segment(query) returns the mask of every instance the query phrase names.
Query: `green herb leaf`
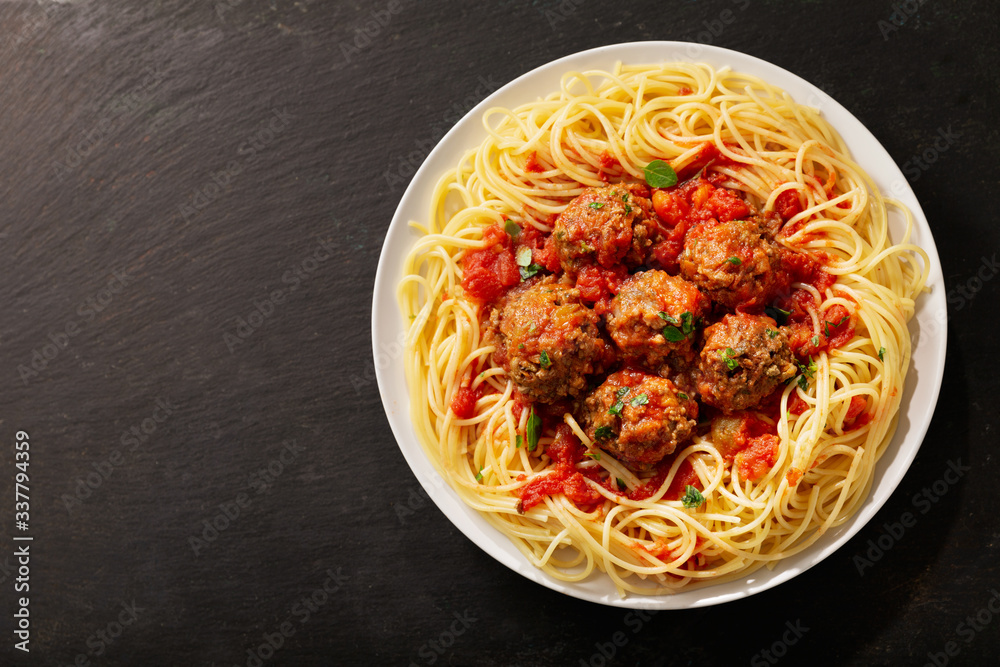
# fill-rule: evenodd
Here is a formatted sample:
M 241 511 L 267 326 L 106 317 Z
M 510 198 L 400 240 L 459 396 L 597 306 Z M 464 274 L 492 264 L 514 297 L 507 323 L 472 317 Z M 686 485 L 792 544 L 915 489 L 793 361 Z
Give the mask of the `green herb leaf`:
M 768 328 L 767 330 L 766 330 L 769 337 L 769 338 L 773 339 L 777 336 L 779 332 L 776 330 Z
M 677 397 L 682 400 L 689 400 L 689 396 L 685 393 L 681 392 L 677 392 Z
M 540 362 L 541 366 L 545 369 L 549 368 L 552 364 L 550 357 L 546 351 L 542 350 L 540 353 Z
M 691 485 L 687 485 L 685 489 L 685 493 L 681 500 L 684 507 L 692 509 L 698 507 L 705 502 L 705 499 L 701 492 L 695 487 Z
M 622 387 L 616 391 L 616 401 L 609 409 L 608 413 L 619 417 L 624 406 L 624 398 L 631 389 L 628 387 Z
M 726 262 L 731 264 L 735 266 L 739 266 L 742 262 L 740 258 L 736 256 L 731 256 L 725 260 Z
M 525 345 L 522 343 L 521 342 L 518 346 L 519 351 L 520 350 L 524 350 L 525 349 Z
M 646 166 L 644 172 L 646 181 L 649 186 L 655 188 L 666 188 L 675 185 L 678 181 L 678 177 L 675 171 L 669 164 L 662 160 L 654 160 Z
M 538 444 L 542 428 L 542 420 L 532 407 L 526 426 L 526 439 L 528 451 L 534 451 Z
M 539 264 L 531 263 L 531 264 L 524 266 L 519 267 L 519 271 L 522 280 L 526 280 L 536 275 L 543 267 Z
M 484 467 L 480 467 L 479 471 L 475 477 L 476 481 L 482 481 L 483 477 L 482 472 Z
M 595 429 L 595 438 L 600 441 L 608 440 L 614 436 L 614 432 L 612 428 L 608 426 L 600 426 Z
M 662 334 L 665 339 L 670 342 L 679 342 L 685 340 L 685 335 L 675 326 L 667 326 L 662 330 Z
M 629 204 L 625 204 L 624 206 L 626 215 L 630 214 L 632 212 L 632 208 Z
M 648 404 L 649 401 L 647 393 L 642 393 L 632 399 L 630 403 L 633 407 L 637 407 Z
M 658 314 L 659 317 L 670 324 L 679 325 L 680 323 L 679 321 L 666 313 L 667 312 L 660 311 Z
M 624 491 L 627 487 L 627 486 L 624 481 L 620 478 L 616 478 L 616 482 L 619 489 L 620 490 Z
M 587 456 L 595 460 L 600 460 L 600 454 L 598 451 L 590 450 L 586 452 Z
M 810 354 L 808 360 L 808 364 L 796 364 L 801 372 L 797 379 L 798 386 L 805 391 L 808 389 L 808 379 L 813 378 L 817 367 Z
M 505 230 L 508 235 L 513 239 L 517 239 L 521 233 L 521 229 L 519 225 L 509 219 L 505 219 Z
M 627 202 L 629 199 L 629 194 L 628 192 L 624 192 L 621 197 L 621 199 L 623 202 Z
M 588 206 L 593 209 L 598 210 L 604 207 L 604 203 L 595 201 L 596 202 L 591 202 Z
M 520 448 L 522 444 L 522 436 L 519 434 L 516 435 L 515 444 L 516 448 Z
M 818 335 L 814 335 L 810 340 L 810 341 L 814 348 L 819 346 L 820 340 Z
M 765 307 L 765 314 L 772 318 L 780 327 L 787 323 L 790 312 L 774 306 Z
M 884 347 L 880 347 L 878 354 L 880 361 L 884 361 L 884 355 L 885 351 L 886 351 Z
M 731 348 L 727 348 L 721 353 L 721 357 L 727 366 L 728 370 L 733 371 L 739 368 L 740 366 L 739 362 L 733 357 L 737 353 Z
M 532 262 L 532 249 L 527 246 L 522 246 L 517 249 L 516 256 L 516 262 L 519 267 L 528 267 Z
M 850 318 L 849 314 L 842 317 L 839 321 L 835 323 L 828 321 L 824 320 L 824 331 L 827 338 L 831 337 L 830 336 L 830 326 L 832 325 L 835 329 L 840 327 L 842 325 Z
M 688 311 L 686 311 L 680 315 L 681 323 L 681 330 L 684 335 L 689 336 L 694 332 L 695 325 L 692 313 Z

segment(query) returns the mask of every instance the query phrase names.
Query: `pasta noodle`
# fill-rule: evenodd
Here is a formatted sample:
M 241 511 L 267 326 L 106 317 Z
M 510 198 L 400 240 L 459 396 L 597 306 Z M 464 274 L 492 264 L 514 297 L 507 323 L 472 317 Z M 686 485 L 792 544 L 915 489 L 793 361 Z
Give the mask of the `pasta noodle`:
M 484 113 L 485 142 L 469 151 L 437 184 L 427 221 L 410 223 L 423 234 L 407 258 L 397 296 L 408 327 L 405 362 L 414 428 L 431 461 L 460 497 L 509 538 L 532 564 L 561 581 L 581 581 L 592 576 L 609 576 L 621 594 L 663 594 L 740 578 L 801 551 L 856 512 L 870 492 L 877 461 L 894 433 L 911 349 L 907 324 L 927 277 L 927 255 L 909 241 L 913 218 L 902 205 L 882 197 L 874 183 L 852 159 L 838 134 L 815 109 L 795 103 L 788 94 L 754 77 L 702 64 L 675 63 L 663 65 L 617 65 L 613 71 L 566 72 L 558 92 L 513 109 L 493 108 Z M 704 425 L 669 458 L 661 475 L 632 468 L 606 451 L 577 464 L 601 499 L 592 506 L 580 506 L 561 492 L 547 494 L 541 503 L 522 512 L 521 496 L 528 485 L 550 473 L 556 424 L 549 419 L 533 451 L 524 442 L 532 417 L 504 370 L 493 363 L 494 346 L 486 334 L 489 306 L 469 297 L 462 288 L 464 258 L 485 246 L 484 230 L 510 221 L 548 235 L 554 220 L 584 189 L 613 182 L 642 183 L 648 163 L 664 159 L 679 173 L 699 164 L 708 143 L 720 157 L 703 167 L 761 212 L 773 211 L 787 192 L 800 202 L 776 238 L 786 248 L 825 256 L 823 269 L 837 279 L 826 287 L 797 282 L 793 287 L 813 296 L 808 311 L 813 334 L 829 336 L 830 312 L 849 312 L 855 333 L 847 342 L 820 351 L 798 379 L 778 387 L 774 415 L 759 414 L 779 440 L 772 465 L 756 479 L 747 479 L 712 439 L 717 430 Z M 704 498 L 696 507 L 671 496 L 670 489 L 685 473 Z M 600 450 L 570 410 L 561 419 L 589 452 Z M 464 384 L 476 401 L 471 416 L 462 419 L 451 407 Z M 891 209 L 905 219 L 904 237 L 894 245 L 888 236 Z M 631 493 L 652 480 L 659 483 L 645 499 Z M 856 418 L 862 404 L 868 421 Z

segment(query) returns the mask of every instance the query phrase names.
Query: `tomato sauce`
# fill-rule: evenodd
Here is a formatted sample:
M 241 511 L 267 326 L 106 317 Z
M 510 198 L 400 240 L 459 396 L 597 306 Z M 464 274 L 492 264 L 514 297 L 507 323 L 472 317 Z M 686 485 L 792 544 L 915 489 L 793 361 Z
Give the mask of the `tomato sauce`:
M 469 419 L 475 416 L 475 404 L 479 397 L 478 391 L 466 386 L 462 386 L 456 392 L 451 402 L 450 406 L 455 415 L 460 419 Z
M 510 236 L 498 225 L 492 225 L 483 232 L 486 245 L 483 249 L 468 253 L 463 260 L 463 272 L 462 285 L 467 295 L 483 302 L 490 302 L 496 300 L 510 287 L 520 282 L 521 278 L 512 247 Z
M 549 472 L 536 478 L 518 490 L 520 501 L 518 507 L 519 512 L 524 513 L 544 501 L 546 497 L 553 494 L 562 493 L 577 506 L 586 511 L 601 501 L 603 497 L 587 485 L 584 475 L 575 468 L 584 455 L 584 448 L 569 426 L 561 424 L 556 430 L 555 440 L 544 451 L 554 463 Z
M 544 166 L 539 163 L 536 151 L 532 151 L 528 154 L 525 166 L 525 171 L 533 173 L 540 173 L 546 170 Z

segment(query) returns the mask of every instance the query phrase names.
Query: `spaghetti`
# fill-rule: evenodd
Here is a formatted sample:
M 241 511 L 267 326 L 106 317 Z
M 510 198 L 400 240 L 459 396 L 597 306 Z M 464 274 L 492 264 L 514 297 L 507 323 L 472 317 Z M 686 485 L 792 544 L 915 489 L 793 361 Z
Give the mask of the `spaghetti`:
M 493 107 L 482 118 L 489 137 L 438 182 L 428 224 L 411 223 L 422 235 L 407 258 L 397 298 L 409 322 L 405 361 L 415 432 L 437 469 L 464 501 L 511 539 L 530 562 L 561 581 L 583 581 L 599 570 L 611 578 L 621 594 L 661 594 L 736 579 L 801 551 L 856 512 L 869 493 L 877 462 L 894 431 L 911 350 L 907 324 L 927 277 L 927 256 L 909 240 L 913 219 L 903 205 L 884 199 L 819 111 L 796 103 L 784 92 L 752 76 L 700 64 L 676 63 L 665 65 L 618 65 L 613 71 L 567 72 L 557 93 L 511 110 Z M 604 334 L 623 282 L 662 271 L 665 285 L 679 272 L 678 253 L 696 232 L 728 218 L 747 218 L 739 208 L 777 227 L 772 240 L 781 247 L 785 280 L 759 304 L 739 294 L 712 295 L 712 305 L 689 306 L 683 316 L 662 311 L 665 338 L 686 346 L 687 362 L 665 365 L 631 381 L 632 362 L 595 356 L 594 363 L 566 371 L 572 383 L 555 398 L 532 394 L 502 358 L 496 317 L 518 292 L 545 283 L 582 295 L 583 329 L 594 319 L 607 346 L 627 345 Z M 742 326 L 743 310 L 754 311 L 760 329 L 795 353 L 767 397 L 748 404 L 705 403 L 715 394 L 691 358 L 708 355 L 709 339 L 730 324 Z M 566 252 L 553 254 L 554 231 L 568 206 L 605 207 L 585 198 L 612 191 L 632 216 L 631 202 L 653 202 L 642 266 L 626 260 L 566 266 Z M 624 426 L 612 433 L 608 414 L 647 407 L 648 392 L 638 390 L 606 408 L 619 394 L 591 387 L 602 382 L 655 389 L 690 425 L 669 432 L 676 441 L 645 462 L 601 441 L 610 435 L 624 440 Z M 907 219 L 905 237 L 896 245 L 888 237 L 889 207 Z M 646 167 L 666 162 L 682 182 L 659 185 Z M 694 220 L 693 209 L 713 193 L 729 203 Z M 734 369 L 729 343 L 722 343 L 711 358 Z M 546 370 L 553 362 L 544 350 L 531 361 Z M 642 349 L 632 357 L 647 365 L 654 356 Z

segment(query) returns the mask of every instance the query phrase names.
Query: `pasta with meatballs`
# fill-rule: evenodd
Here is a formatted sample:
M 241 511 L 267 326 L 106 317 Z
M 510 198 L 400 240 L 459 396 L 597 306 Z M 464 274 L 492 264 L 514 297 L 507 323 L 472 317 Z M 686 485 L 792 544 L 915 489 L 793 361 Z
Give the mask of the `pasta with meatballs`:
M 878 457 L 893 433 L 911 350 L 907 324 L 927 277 L 927 256 L 906 237 L 893 245 L 888 233 L 888 210 L 894 206 L 851 159 L 836 132 L 817 112 L 753 76 L 697 64 L 619 65 L 611 72 L 569 73 L 557 92 L 514 109 L 492 108 L 484 116 L 488 136 L 440 180 L 429 220 L 414 225 L 424 233 L 408 257 L 397 297 L 409 324 L 405 360 L 414 426 L 429 457 L 460 497 L 512 540 L 531 563 L 563 581 L 609 576 L 622 594 L 662 594 L 738 578 L 801 551 L 853 514 L 868 495 Z

